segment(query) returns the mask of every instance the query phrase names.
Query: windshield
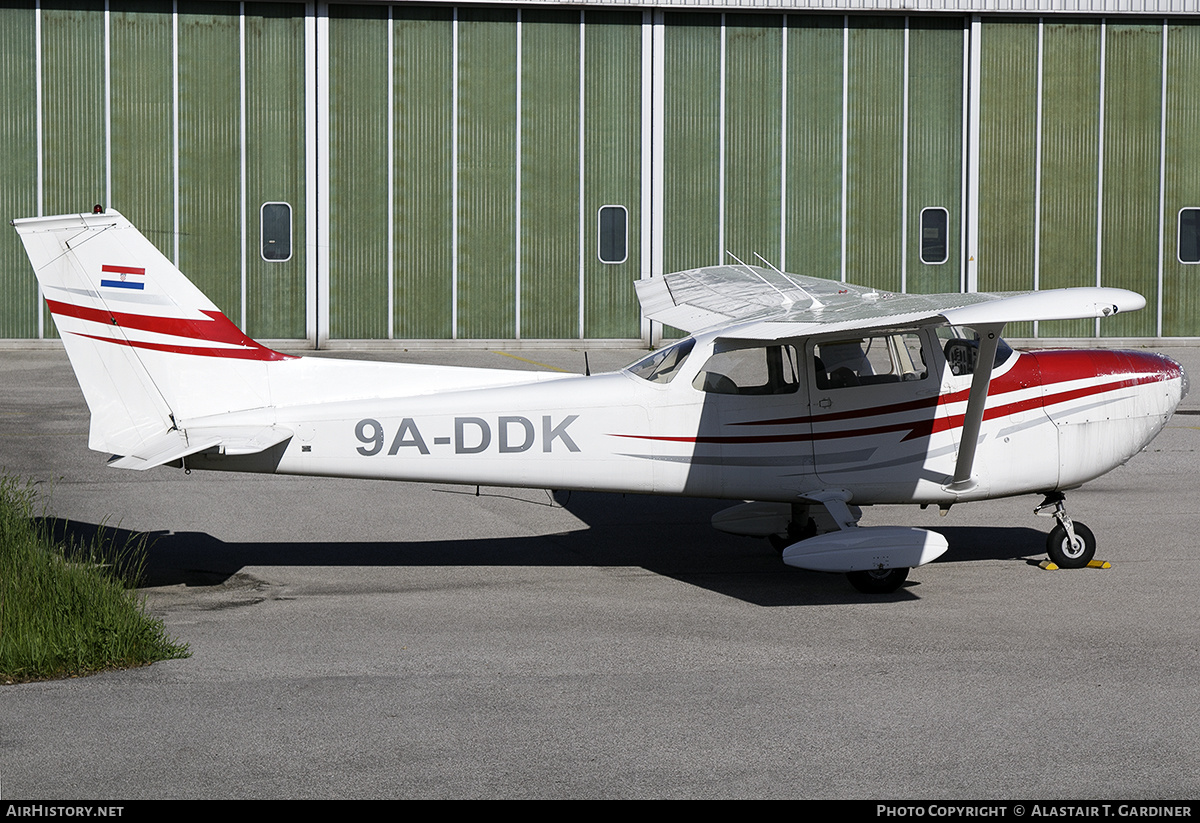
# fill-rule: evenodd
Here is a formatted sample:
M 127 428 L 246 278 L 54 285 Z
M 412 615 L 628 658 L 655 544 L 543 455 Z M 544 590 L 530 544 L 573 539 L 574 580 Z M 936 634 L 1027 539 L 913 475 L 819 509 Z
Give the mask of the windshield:
M 628 367 L 627 371 L 641 378 L 654 383 L 669 383 L 686 360 L 695 344 L 694 338 L 687 338 L 667 348 L 657 351 Z

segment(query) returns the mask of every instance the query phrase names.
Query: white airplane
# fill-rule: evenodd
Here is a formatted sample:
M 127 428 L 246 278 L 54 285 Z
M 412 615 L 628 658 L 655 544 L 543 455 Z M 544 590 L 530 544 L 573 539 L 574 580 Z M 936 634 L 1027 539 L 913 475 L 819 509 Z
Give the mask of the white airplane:
M 999 336 L 1007 322 L 1100 317 L 1144 307 L 1144 298 L 1127 290 L 1094 287 L 1014 294 L 896 294 L 744 264 L 703 268 L 642 280 L 636 285 L 646 315 L 692 334 L 615 373 L 583 375 L 305 358 L 274 352 L 246 336 L 118 212 L 14 220 L 91 411 L 89 448 L 114 455 L 108 465 L 139 471 L 162 465 L 199 469 L 695 496 L 745 501 L 713 516 L 713 525 L 726 532 L 771 538 L 789 566 L 847 574 L 862 592 L 891 592 L 903 583 L 910 568 L 932 561 L 948 549 L 945 537 L 926 529 L 858 526 L 862 505 L 907 503 L 940 506 L 1034 492 L 1045 497 L 1034 511 L 1057 519 L 1046 547 L 1059 567 L 1086 566 L 1096 550 L 1093 532 L 1067 515 L 1062 494 L 1125 463 L 1156 436 L 1188 389 L 1181 365 L 1162 355 L 1129 351 L 1014 352 Z

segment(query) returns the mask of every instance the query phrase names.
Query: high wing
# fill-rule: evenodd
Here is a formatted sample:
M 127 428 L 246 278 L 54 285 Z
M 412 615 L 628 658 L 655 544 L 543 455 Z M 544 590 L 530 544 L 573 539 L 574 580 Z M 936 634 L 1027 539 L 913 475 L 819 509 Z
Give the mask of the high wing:
M 815 333 L 937 323 L 956 325 L 1002 325 L 1008 322 L 1101 317 L 1145 307 L 1143 296 L 1120 288 L 1088 287 L 1029 292 L 994 293 L 898 294 L 816 277 L 791 274 L 745 265 L 698 268 L 637 281 L 636 288 L 646 317 L 693 333 L 728 328 L 729 337 L 770 340 Z

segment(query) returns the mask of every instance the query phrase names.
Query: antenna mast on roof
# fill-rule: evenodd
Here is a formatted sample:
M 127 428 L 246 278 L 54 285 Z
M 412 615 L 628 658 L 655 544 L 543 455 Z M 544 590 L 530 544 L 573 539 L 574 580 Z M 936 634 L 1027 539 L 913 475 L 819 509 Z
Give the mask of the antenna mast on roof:
M 788 281 L 796 289 L 810 299 L 810 308 L 815 309 L 823 308 L 825 304 L 817 299 L 816 297 L 802 286 L 791 276 L 781 270 L 756 252 L 753 254 L 762 262 Z M 794 301 L 788 300 L 789 304 Z

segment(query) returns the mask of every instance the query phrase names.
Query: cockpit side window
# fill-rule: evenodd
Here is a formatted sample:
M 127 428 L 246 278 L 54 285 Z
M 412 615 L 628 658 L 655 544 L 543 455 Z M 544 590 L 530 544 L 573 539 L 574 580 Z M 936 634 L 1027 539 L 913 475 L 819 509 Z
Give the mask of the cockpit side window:
M 765 345 L 733 347 L 713 354 L 705 363 L 693 381 L 694 388 L 707 393 L 742 395 L 773 395 L 795 393 L 799 385 L 796 348 L 791 345 Z
M 939 340 L 942 344 L 947 366 L 951 374 L 958 376 L 974 374 L 977 361 L 979 344 L 979 335 L 972 329 L 963 327 L 943 326 L 938 328 L 937 333 Z M 999 367 L 1013 354 L 1013 350 L 1002 338 L 998 344 L 993 368 Z
M 655 352 L 630 366 L 626 369 L 631 373 L 650 382 L 663 384 L 670 383 L 693 349 L 696 341 L 692 338 L 688 338 L 673 345 Z
M 926 379 L 929 371 L 920 333 L 910 332 L 882 334 L 873 336 L 819 342 L 814 347 L 814 364 L 816 387 L 823 390 Z

